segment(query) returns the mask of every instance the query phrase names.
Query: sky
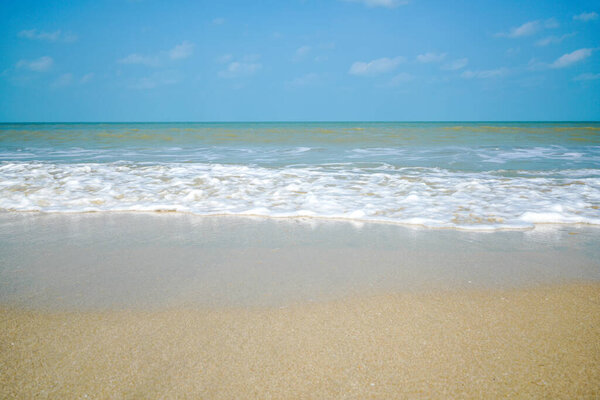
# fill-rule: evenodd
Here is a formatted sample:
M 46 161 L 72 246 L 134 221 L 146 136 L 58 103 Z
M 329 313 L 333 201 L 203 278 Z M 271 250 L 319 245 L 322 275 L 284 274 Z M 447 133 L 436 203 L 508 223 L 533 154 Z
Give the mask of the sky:
M 391 0 L 187 1 L 129 0 L 59 1 L 3 0 L 0 4 L 0 122 L 155 121 L 407 121 L 600 120 L 600 2 L 584 0 L 545 1 L 517 0 L 477 1 Z

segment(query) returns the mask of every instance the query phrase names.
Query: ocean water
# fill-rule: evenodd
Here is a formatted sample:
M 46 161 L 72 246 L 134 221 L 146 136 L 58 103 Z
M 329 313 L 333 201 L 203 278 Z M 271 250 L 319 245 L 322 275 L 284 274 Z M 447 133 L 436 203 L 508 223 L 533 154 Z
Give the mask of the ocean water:
M 273 217 L 306 217 L 377 221 L 432 227 L 484 230 L 524 229 L 547 223 L 579 223 L 600 225 L 600 123 L 167 123 L 89 124 L 0 124 L 0 212 L 34 212 L 57 213 L 127 211 L 172 211 L 206 215 L 255 215 Z

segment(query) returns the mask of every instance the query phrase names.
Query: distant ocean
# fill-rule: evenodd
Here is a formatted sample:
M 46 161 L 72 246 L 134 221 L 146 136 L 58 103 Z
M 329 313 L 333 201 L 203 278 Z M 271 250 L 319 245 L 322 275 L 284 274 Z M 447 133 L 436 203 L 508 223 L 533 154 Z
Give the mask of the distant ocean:
M 0 124 L 0 212 L 47 212 L 60 213 L 126 211 L 174 211 L 205 215 L 254 215 L 276 217 L 308 216 L 480 230 L 528 228 L 541 223 L 583 223 L 600 225 L 600 123 L 343 123 L 180 123 Z

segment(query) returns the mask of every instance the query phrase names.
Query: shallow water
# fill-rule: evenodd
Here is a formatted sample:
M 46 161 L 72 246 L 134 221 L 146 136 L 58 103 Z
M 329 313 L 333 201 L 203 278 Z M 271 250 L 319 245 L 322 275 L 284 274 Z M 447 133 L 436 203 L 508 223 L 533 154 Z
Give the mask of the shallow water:
M 334 300 L 357 295 L 466 289 L 471 288 L 513 288 L 578 281 L 600 281 L 600 230 L 582 226 L 543 226 L 529 231 L 469 232 L 409 228 L 396 225 L 332 221 L 229 217 L 204 217 L 180 214 L 134 213 L 55 214 L 15 214 L 0 215 L 0 304 L 53 310 L 134 308 L 147 309 L 184 306 L 203 307 L 228 307 L 285 306 L 290 304 Z

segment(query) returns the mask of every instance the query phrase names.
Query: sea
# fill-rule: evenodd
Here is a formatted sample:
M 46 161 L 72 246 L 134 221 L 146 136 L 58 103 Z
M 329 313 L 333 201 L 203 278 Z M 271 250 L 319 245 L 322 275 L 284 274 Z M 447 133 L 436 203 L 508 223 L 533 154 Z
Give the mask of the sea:
M 0 213 L 31 212 L 42 213 L 174 212 L 201 215 L 233 215 L 281 218 L 313 218 L 379 222 L 430 227 L 475 230 L 529 229 L 541 224 L 579 224 L 600 225 L 600 122 L 425 122 L 274 122 L 182 123 L 72 123 L 0 124 Z

